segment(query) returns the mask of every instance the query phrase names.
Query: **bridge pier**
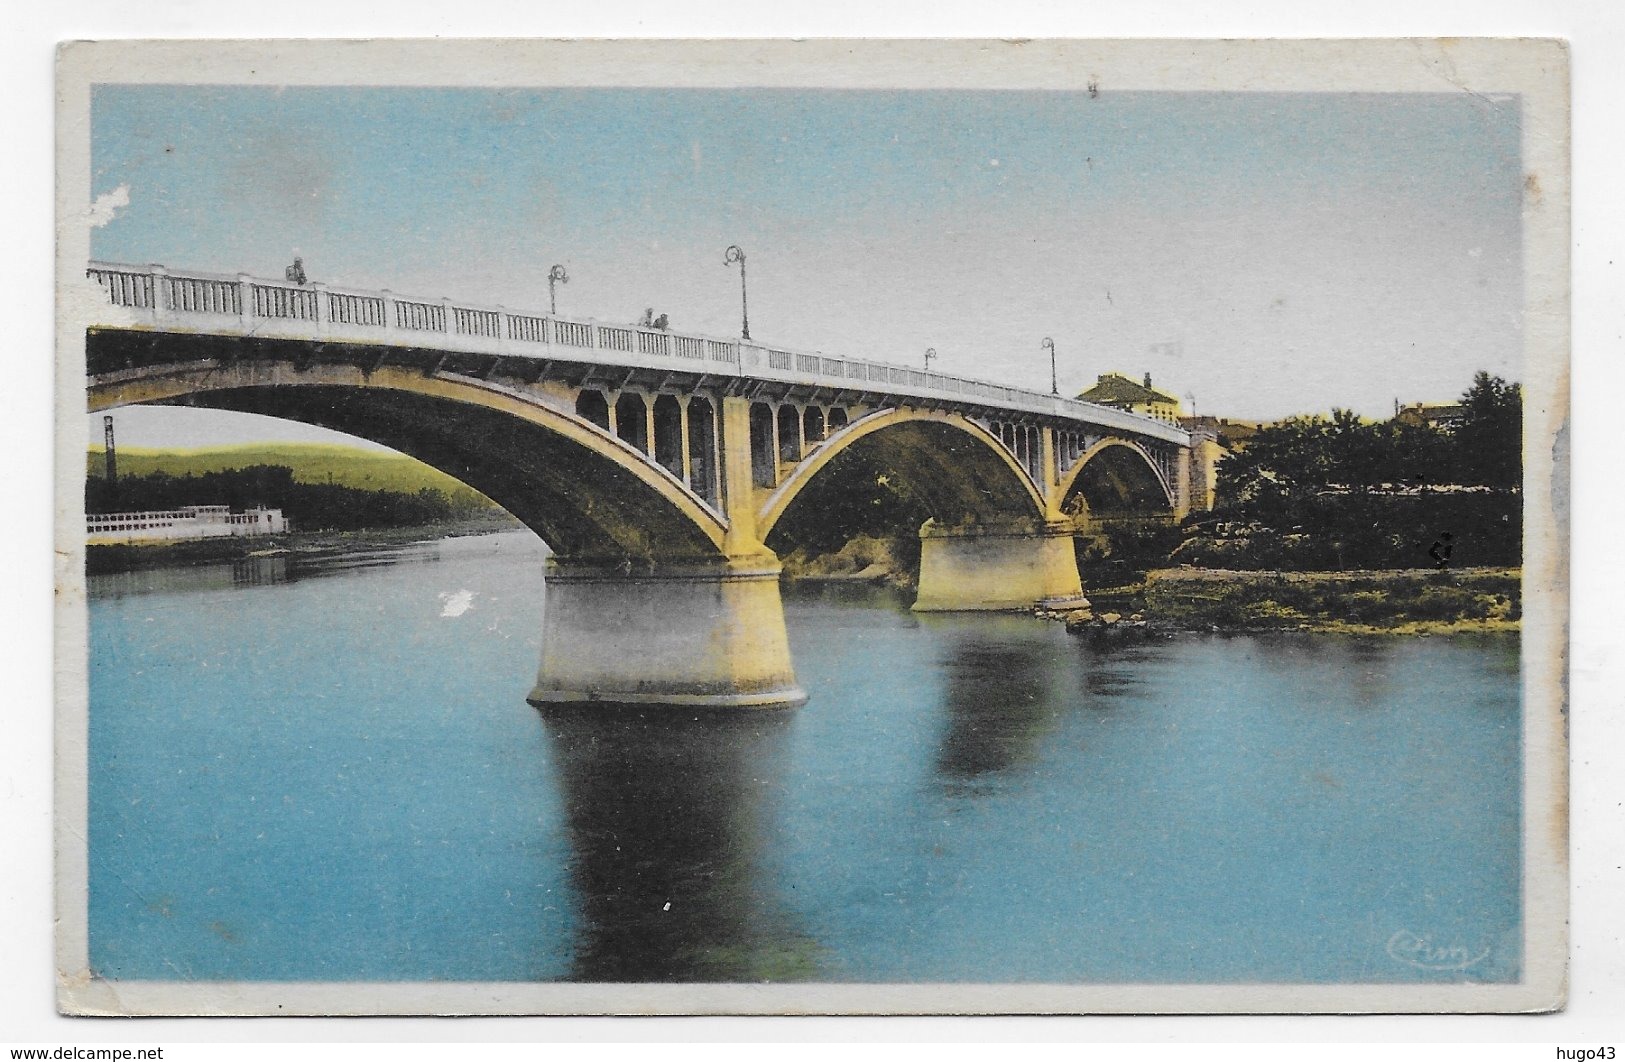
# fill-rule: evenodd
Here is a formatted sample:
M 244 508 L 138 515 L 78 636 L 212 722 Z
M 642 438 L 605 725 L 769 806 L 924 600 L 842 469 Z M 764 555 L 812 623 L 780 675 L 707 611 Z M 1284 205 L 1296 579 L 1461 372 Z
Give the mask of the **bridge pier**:
M 1000 526 L 939 527 L 931 520 L 922 528 L 919 584 L 915 612 L 1024 610 L 1042 602 L 1086 605 L 1076 563 L 1071 523 L 1058 521 L 1042 523 L 1016 522 Z
M 541 663 L 537 682 L 528 699 L 534 705 L 597 703 L 654 704 L 705 707 L 791 707 L 807 700 L 794 678 L 779 591 L 779 564 L 768 554 L 732 561 L 701 562 L 636 571 L 630 565 L 580 562 L 550 558 L 546 575 Z

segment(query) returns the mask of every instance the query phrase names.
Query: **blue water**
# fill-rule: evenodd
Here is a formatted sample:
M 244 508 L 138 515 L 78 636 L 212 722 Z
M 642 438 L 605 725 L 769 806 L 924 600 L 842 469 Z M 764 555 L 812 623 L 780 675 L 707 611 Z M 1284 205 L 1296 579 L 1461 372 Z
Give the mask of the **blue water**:
M 787 591 L 787 616 L 798 675 L 812 701 L 794 712 L 538 711 L 524 703 L 540 653 L 540 544 L 518 533 L 315 562 L 282 559 L 91 580 L 90 939 L 92 967 L 113 979 L 1367 982 L 1514 981 L 1520 972 L 1518 663 L 1515 636 L 1358 639 L 1321 635 L 1194 635 L 1100 647 L 1025 616 L 915 617 L 901 599 L 875 591 Z

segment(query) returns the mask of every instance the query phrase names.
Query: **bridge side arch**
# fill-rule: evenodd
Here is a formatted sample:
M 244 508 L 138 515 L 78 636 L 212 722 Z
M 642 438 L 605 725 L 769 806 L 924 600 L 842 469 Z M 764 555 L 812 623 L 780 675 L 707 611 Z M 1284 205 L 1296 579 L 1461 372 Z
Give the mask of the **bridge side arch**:
M 1176 507 L 1174 492 L 1157 463 L 1141 444 L 1127 439 L 1112 437 L 1102 440 L 1087 448 L 1062 478 L 1054 494 L 1059 507 L 1070 510 L 1075 498 L 1081 496 L 1088 512 L 1098 514 L 1126 513 L 1172 515 Z
M 762 503 L 757 516 L 757 527 L 764 542 L 809 486 L 829 475 L 838 475 L 859 455 L 920 497 L 940 524 L 1006 524 L 1012 521 L 1042 522 L 1045 510 L 1041 491 L 1011 452 L 985 427 L 959 414 L 895 408 L 874 411 L 830 432 Z
M 88 399 L 90 412 L 133 404 L 189 405 L 262 414 L 324 427 L 378 442 L 424 461 L 483 492 L 530 527 L 562 557 L 607 561 L 713 560 L 723 556 L 724 520 L 680 481 L 625 442 L 582 417 L 487 381 L 388 365 L 367 371 L 353 365 L 324 363 L 299 366 L 285 360 L 246 360 L 229 362 L 155 364 L 134 372 L 115 372 L 89 378 Z

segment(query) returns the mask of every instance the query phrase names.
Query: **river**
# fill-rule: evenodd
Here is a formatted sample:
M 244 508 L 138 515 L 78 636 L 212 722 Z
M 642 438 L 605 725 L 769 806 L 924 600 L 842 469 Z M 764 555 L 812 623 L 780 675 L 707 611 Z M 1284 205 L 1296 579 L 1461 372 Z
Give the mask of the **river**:
M 798 677 L 812 699 L 796 711 L 705 713 L 672 709 L 539 712 L 525 703 L 540 653 L 543 547 L 524 531 L 306 561 L 281 557 L 91 579 L 90 957 L 101 977 L 148 980 L 732 981 L 1158 983 L 1514 981 L 1520 973 L 1520 713 L 1516 635 L 1365 639 L 1323 634 L 1173 635 L 1102 647 L 1028 616 L 915 616 L 904 598 L 873 588 L 786 589 L 786 614 Z

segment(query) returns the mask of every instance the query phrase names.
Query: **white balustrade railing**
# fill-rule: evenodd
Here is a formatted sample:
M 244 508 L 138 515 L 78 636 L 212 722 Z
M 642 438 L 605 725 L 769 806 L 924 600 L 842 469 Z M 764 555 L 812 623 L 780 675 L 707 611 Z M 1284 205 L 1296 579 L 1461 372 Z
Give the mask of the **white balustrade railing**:
M 159 278 L 167 305 L 179 311 L 231 315 L 241 315 L 241 289 L 239 284 L 230 281 L 167 275 Z
M 444 304 L 399 299 L 395 301 L 396 315 L 395 326 L 407 330 L 444 332 L 446 329 Z
M 328 291 L 327 296 L 328 320 L 338 324 L 362 327 L 382 327 L 386 319 L 386 304 L 383 297 Z
M 150 309 L 154 307 L 154 278 L 149 272 L 115 267 L 97 269 L 93 267 L 89 272 L 90 276 L 98 282 L 106 293 L 111 305 L 140 309 Z
M 315 322 L 318 316 L 317 291 L 307 288 L 280 286 L 255 282 L 252 286 L 252 296 L 253 316 Z M 182 310 L 172 303 L 165 308 L 174 311 Z
M 547 343 L 547 319 L 517 314 L 507 314 L 506 318 L 508 323 L 508 339 L 532 343 Z
M 496 338 L 501 335 L 501 316 L 500 312 L 459 307 L 454 307 L 453 311 L 457 333 L 465 335 L 472 335 Z
M 592 329 L 590 324 L 560 320 L 554 320 L 555 342 L 565 345 L 586 349 L 592 347 Z
M 360 342 L 388 342 L 391 331 L 441 333 L 433 343 L 450 348 L 520 357 L 557 357 L 557 348 L 572 348 L 574 358 L 655 363 L 702 362 L 689 370 L 777 379 L 867 391 L 954 396 L 1026 413 L 1062 417 L 1188 446 L 1189 434 L 1176 426 L 1141 415 L 1053 395 L 897 365 L 761 346 L 746 340 L 731 340 L 457 303 L 450 300 L 403 297 L 388 292 L 331 289 L 324 285 L 168 270 L 163 267 L 92 262 L 86 273 L 99 287 L 109 305 L 162 324 L 185 328 L 189 317 L 202 329 L 220 329 L 230 318 L 246 333 Z M 592 357 L 591 351 L 611 352 L 615 358 Z
M 634 352 L 635 348 L 632 329 L 628 328 L 606 325 L 597 325 L 598 345 L 601 349 L 607 349 L 629 354 Z

